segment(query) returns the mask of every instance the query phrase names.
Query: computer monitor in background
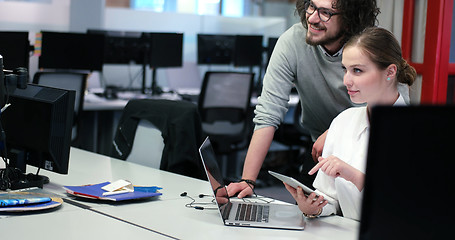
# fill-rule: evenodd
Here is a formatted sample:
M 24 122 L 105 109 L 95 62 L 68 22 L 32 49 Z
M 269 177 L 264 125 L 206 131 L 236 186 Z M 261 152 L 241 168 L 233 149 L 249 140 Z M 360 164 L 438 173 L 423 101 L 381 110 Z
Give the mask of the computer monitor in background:
M 255 66 L 262 66 L 262 56 L 264 51 L 263 42 L 263 35 L 237 35 L 235 38 L 235 45 L 233 57 L 233 62 L 234 66 L 246 66 L 250 67 Z
M 145 46 L 144 42 L 141 38 L 143 32 L 125 31 L 103 30 L 88 29 L 86 34 L 97 35 L 101 35 L 105 37 L 103 64 L 128 64 L 132 63 L 137 64 L 143 64 L 144 59 L 147 55 L 145 52 Z
M 146 40 L 150 40 L 149 65 L 152 68 L 175 67 L 182 67 L 183 47 L 183 33 L 162 33 L 154 32 L 152 33 L 143 33 L 142 37 Z
M 148 32 L 144 32 L 142 35 L 142 39 L 146 47 L 146 51 L 145 51 L 148 55 L 145 60 L 147 65 L 152 69 L 152 74 L 151 91 L 152 95 L 154 95 L 162 93 L 162 89 L 157 85 L 156 74 L 157 68 L 170 67 L 182 67 L 183 49 L 183 33 L 170 33 Z M 146 94 L 146 80 L 144 77 L 143 81 L 142 92 Z M 145 77 L 145 69 L 143 74 Z
M 2 178 L 0 189 L 18 189 L 35 186 L 42 187 L 42 184 L 46 182 L 46 178 L 41 177 L 36 174 L 29 174 L 25 175 L 26 171 L 25 166 L 29 165 L 50 171 L 62 174 L 68 174 L 72 124 L 73 119 L 75 95 L 75 91 L 54 88 L 37 85 L 30 84 L 24 89 L 16 89 L 9 97 L 10 106 L 0 115 L 1 123 L 7 139 L 2 144 L 3 149 L 2 153 L 2 157 L 10 159 L 6 169 L 2 169 L 2 176 L 7 177 L 8 181 Z
M 232 63 L 235 45 L 235 35 L 227 35 L 205 34 L 197 34 L 197 59 L 198 64 L 230 64 Z
M 95 70 L 102 71 L 104 52 L 104 36 L 97 34 L 70 33 L 66 32 L 54 32 L 42 31 L 42 39 L 41 54 L 39 58 L 39 68 L 57 69 L 88 70 L 92 71 Z
M 364 192 L 360 228 L 359 239 L 444 239 L 452 235 L 454 210 L 451 203 L 455 196 L 455 182 L 453 178 L 453 169 L 455 169 L 454 153 L 455 119 L 455 106 L 426 106 L 392 107 L 374 107 L 371 116 L 371 123 Z
M 29 36 L 29 32 L 0 31 L 0 55 L 2 55 L 4 60 L 4 69 L 9 70 L 13 70 L 14 68 L 21 67 L 29 69 L 29 65 L 30 53 L 32 49 L 30 45 Z

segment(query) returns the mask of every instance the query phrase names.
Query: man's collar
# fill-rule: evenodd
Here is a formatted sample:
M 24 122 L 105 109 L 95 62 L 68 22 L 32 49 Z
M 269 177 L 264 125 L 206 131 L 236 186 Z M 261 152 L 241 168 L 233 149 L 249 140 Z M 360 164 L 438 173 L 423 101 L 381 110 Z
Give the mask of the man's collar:
M 328 57 L 332 57 L 333 58 L 341 56 L 342 52 L 344 48 L 344 44 L 343 47 L 338 51 L 334 54 L 332 55 L 327 52 L 323 46 L 320 46 L 320 47 L 325 55 Z

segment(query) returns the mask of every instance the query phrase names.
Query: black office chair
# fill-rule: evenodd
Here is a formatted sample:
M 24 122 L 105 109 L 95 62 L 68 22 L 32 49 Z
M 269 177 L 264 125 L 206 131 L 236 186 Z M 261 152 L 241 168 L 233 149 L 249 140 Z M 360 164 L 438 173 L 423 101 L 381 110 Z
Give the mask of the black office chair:
M 202 131 L 201 123 L 196 104 L 186 101 L 180 101 L 153 99 L 135 99 L 129 101 L 122 113 L 113 142 L 111 156 L 118 159 L 134 162 L 139 164 L 188 176 L 205 180 L 206 176 L 200 159 L 198 150 L 203 141 L 205 136 Z
M 282 144 L 288 147 L 287 156 L 288 161 L 285 167 L 287 170 L 289 175 L 300 174 L 295 171 L 302 165 L 303 155 L 304 157 L 304 151 L 311 151 L 312 143 L 312 139 L 308 129 L 303 126 L 301 122 L 302 114 L 301 105 L 300 100 L 296 106 L 291 107 L 293 111 L 292 116 L 292 122 L 285 122 L 281 123 L 274 136 L 274 141 Z
M 72 135 L 71 139 L 73 144 L 76 142 L 79 135 L 81 118 L 80 119 L 80 115 L 83 109 L 84 98 L 88 75 L 88 73 L 70 72 L 36 72 L 33 78 L 33 83 L 46 86 L 71 90 L 75 90 L 76 92 L 74 111 L 75 112 L 74 117 Z
M 205 73 L 198 102 L 198 106 L 201 117 L 203 130 L 210 138 L 213 146 L 216 153 L 222 157 L 220 160 L 224 177 L 238 177 L 239 173 L 238 163 L 236 160 L 236 155 L 239 150 L 245 149 L 248 145 L 252 132 L 252 117 L 251 98 L 254 81 L 254 73 L 236 72 L 212 72 L 210 71 Z M 234 170 L 226 166 L 234 161 Z M 229 158 L 235 159 L 228 163 Z M 227 176 L 232 174 L 235 176 Z

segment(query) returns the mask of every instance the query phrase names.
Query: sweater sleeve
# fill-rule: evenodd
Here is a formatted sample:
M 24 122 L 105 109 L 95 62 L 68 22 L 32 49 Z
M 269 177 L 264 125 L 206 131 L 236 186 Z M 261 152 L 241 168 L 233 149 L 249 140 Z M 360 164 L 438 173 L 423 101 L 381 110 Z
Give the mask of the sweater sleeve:
M 255 124 L 255 130 L 268 126 L 273 126 L 277 128 L 283 120 L 288 108 L 288 104 L 291 90 L 294 85 L 296 68 L 296 60 L 294 46 L 292 36 L 288 29 L 279 39 L 274 49 L 265 75 L 263 81 L 263 86 L 261 95 L 258 99 L 258 103 L 255 110 L 255 116 L 253 120 Z

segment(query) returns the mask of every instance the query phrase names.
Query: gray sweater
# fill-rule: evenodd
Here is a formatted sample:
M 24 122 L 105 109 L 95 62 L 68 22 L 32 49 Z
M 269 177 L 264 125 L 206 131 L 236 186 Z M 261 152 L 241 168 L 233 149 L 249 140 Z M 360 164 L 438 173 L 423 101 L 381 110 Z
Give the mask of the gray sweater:
M 327 130 L 332 120 L 343 110 L 354 105 L 350 100 L 346 88 L 343 84 L 343 77 L 344 73 L 341 63 L 341 55 L 334 57 L 326 55 L 321 46 L 313 46 L 309 45 L 305 42 L 306 30 L 301 23 L 297 23 L 289 29 L 279 38 L 272 55 L 265 75 L 263 81 L 263 88 L 256 107 L 254 121 L 256 130 L 263 127 L 270 126 L 278 127 L 283 120 L 288 108 L 288 103 L 291 90 L 295 84 L 301 103 L 302 109 L 302 121 L 304 125 L 310 132 L 314 140 L 326 130 Z

